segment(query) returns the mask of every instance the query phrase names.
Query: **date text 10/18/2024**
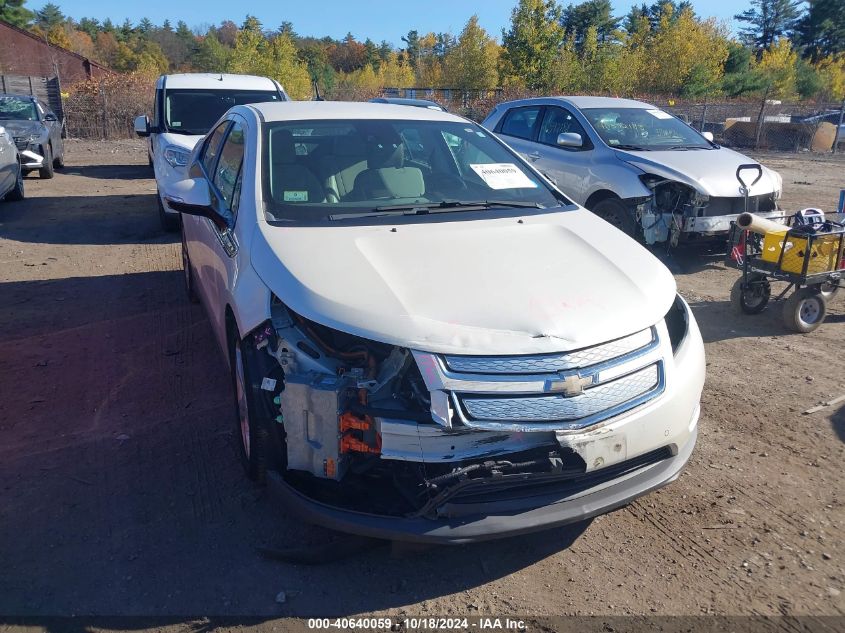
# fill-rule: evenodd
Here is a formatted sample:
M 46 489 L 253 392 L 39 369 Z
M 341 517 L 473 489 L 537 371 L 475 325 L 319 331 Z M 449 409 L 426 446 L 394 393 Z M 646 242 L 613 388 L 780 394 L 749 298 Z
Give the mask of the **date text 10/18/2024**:
M 488 617 L 465 618 L 457 617 L 444 618 L 432 617 L 405 617 L 398 619 L 373 617 L 369 618 L 364 618 L 310 618 L 307 622 L 308 628 L 314 630 L 325 630 L 334 629 L 354 631 L 387 631 L 398 630 L 407 632 L 424 631 L 436 631 L 455 630 L 460 631 L 473 630 L 526 632 L 525 622 L 520 619 Z

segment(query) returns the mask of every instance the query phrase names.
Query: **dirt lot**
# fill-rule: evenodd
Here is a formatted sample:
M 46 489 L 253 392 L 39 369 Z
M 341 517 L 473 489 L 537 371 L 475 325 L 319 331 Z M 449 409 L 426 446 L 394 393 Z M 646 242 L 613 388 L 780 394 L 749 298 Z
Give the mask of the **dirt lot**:
M 698 450 L 679 482 L 585 525 L 490 544 L 413 552 L 374 548 L 322 566 L 295 565 L 264 560 L 255 548 L 325 543 L 333 534 L 296 523 L 242 476 L 235 456 L 229 380 L 202 308 L 189 304 L 183 293 L 178 240 L 159 231 L 151 174 L 138 141 L 114 143 L 69 142 L 67 167 L 50 182 L 28 177 L 26 202 L 0 204 L 0 586 L 0 615 L 215 615 L 300 616 L 381 613 L 418 615 L 477 614 L 845 614 L 844 512 L 845 406 L 802 416 L 806 408 L 845 391 L 845 297 L 838 297 L 823 328 L 808 336 L 785 334 L 777 305 L 756 318 L 733 315 L 727 297 L 736 272 L 724 268 L 719 257 L 691 250 L 677 255 L 678 286 L 694 307 L 707 345 L 708 369 Z M 830 209 L 844 184 L 845 161 L 822 157 L 774 155 L 761 158 L 784 175 L 786 209 L 814 204 Z

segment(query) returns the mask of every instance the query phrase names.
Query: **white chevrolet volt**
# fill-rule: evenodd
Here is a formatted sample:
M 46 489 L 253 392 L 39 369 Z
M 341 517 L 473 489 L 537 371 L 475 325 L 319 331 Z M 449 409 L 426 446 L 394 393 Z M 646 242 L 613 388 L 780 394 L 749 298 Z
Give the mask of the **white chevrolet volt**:
M 166 203 L 183 214 L 183 258 L 188 295 L 202 302 L 231 369 L 235 396 L 235 433 L 246 474 L 267 484 L 303 520 L 369 536 L 453 544 L 513 535 L 578 521 L 620 506 L 677 478 L 695 445 L 705 362 L 699 328 L 667 269 L 633 239 L 575 204 L 486 129 L 448 112 L 386 104 L 287 102 L 237 106 L 228 111 L 192 153 L 187 179 L 169 185 Z

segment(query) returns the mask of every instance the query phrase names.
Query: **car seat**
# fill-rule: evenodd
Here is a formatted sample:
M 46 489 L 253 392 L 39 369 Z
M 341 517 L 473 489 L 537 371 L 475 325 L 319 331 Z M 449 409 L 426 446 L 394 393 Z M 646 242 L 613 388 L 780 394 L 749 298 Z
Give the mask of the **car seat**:
M 366 138 L 367 168 L 356 176 L 353 189 L 354 198 L 359 200 L 375 199 L 418 198 L 424 195 L 425 185 L 422 172 L 418 167 L 404 167 L 404 146 L 399 135 L 392 135 L 388 138 L 371 134 Z
M 291 132 L 286 129 L 276 129 L 271 131 L 270 138 L 270 175 L 271 197 L 278 202 L 324 202 L 326 197 L 323 188 L 318 179 L 310 169 L 298 164 L 294 140 Z

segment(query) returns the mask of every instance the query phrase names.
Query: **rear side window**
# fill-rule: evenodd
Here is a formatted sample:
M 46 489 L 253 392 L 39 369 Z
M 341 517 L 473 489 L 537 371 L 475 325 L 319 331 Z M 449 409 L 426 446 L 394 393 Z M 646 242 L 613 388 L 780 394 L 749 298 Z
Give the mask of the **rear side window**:
M 540 106 L 513 108 L 507 112 L 503 121 L 500 131 L 502 134 L 528 140 L 533 139 L 533 133 L 541 108 Z
M 237 210 L 237 202 L 240 186 L 240 178 L 244 155 L 244 128 L 240 122 L 235 121 L 232 126 L 221 149 L 213 180 L 213 183 L 226 203 L 227 207 L 234 212 Z
M 209 136 L 208 140 L 204 146 L 201 161 L 205 169 L 207 174 L 212 175 L 216 156 L 219 152 L 220 146 L 227 128 L 230 122 L 227 120 L 218 125 Z

